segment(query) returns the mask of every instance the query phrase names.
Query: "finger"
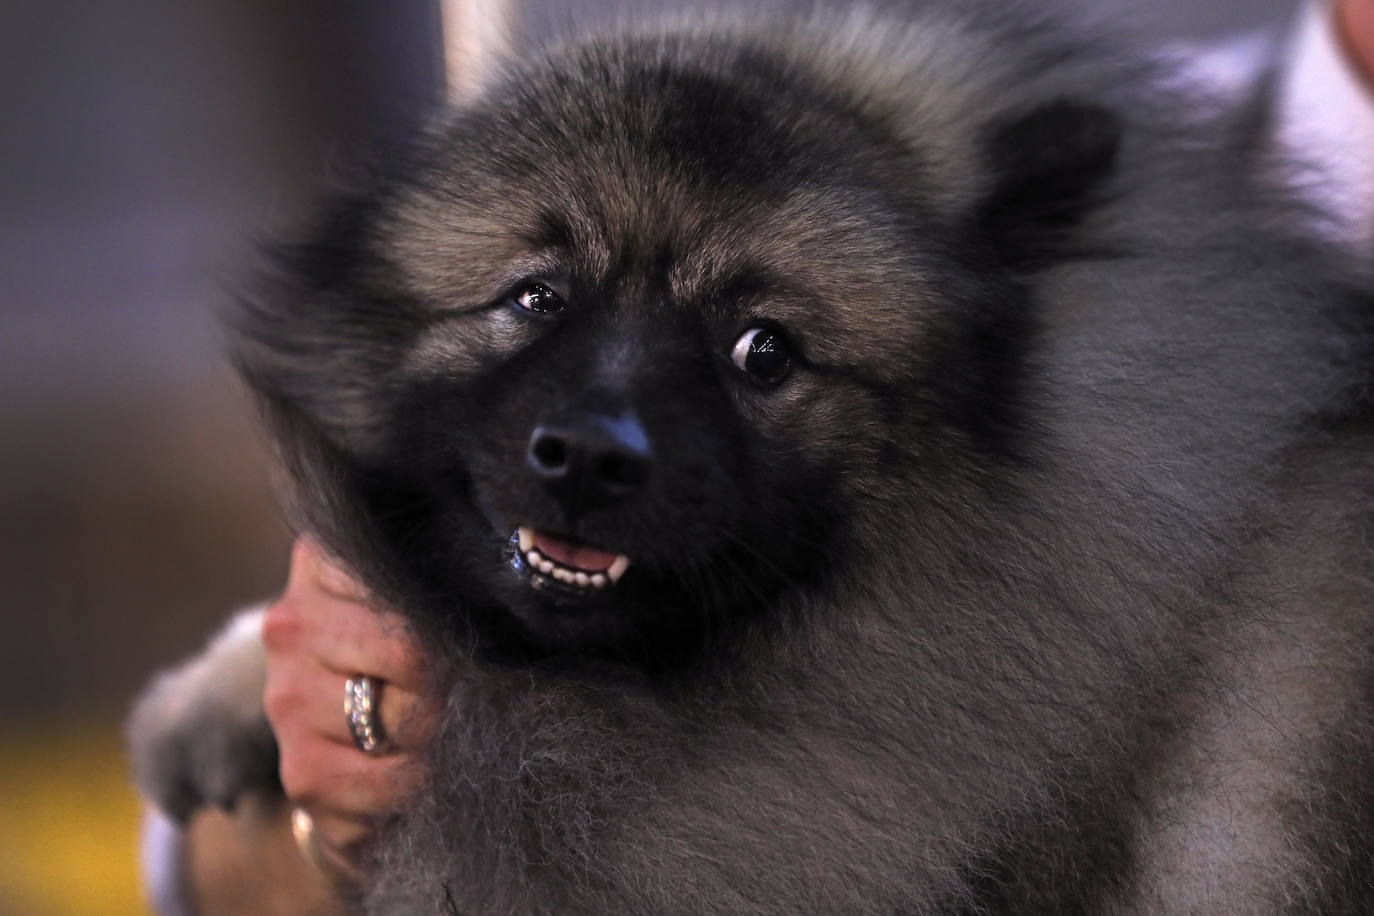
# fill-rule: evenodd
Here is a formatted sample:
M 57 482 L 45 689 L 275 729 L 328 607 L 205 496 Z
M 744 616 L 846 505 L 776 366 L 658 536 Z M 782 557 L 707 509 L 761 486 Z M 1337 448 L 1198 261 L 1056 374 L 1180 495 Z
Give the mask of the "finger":
M 287 625 L 295 631 L 295 651 L 343 677 L 366 675 L 417 693 L 429 684 L 420 652 L 403 621 L 393 615 L 381 615 L 364 606 L 327 598 L 301 590 L 286 595 L 270 608 L 264 620 L 264 636 L 278 625 L 277 616 L 288 617 Z
M 426 683 L 418 652 L 402 621 L 385 619 L 368 608 L 335 599 L 306 586 L 298 585 L 291 588 L 269 607 L 264 615 L 262 637 L 271 663 L 293 664 L 306 657 L 344 676 L 364 674 L 416 690 Z
M 348 573 L 343 566 L 330 558 L 317 544 L 306 538 L 300 538 L 293 544 L 292 561 L 292 571 L 298 570 L 303 578 L 313 580 L 317 586 L 335 598 L 365 605 L 373 605 L 377 603 L 362 584 Z
M 309 561 L 293 561 L 292 575 L 286 591 L 268 610 L 264 620 L 263 638 L 270 655 L 289 656 L 300 653 L 311 655 L 326 667 L 346 676 L 365 674 L 418 691 L 425 683 L 421 654 L 405 621 L 398 615 L 345 599 L 321 587 L 312 571 L 299 572 Z
M 355 746 L 345 707 L 345 676 L 311 661 L 306 660 L 298 664 L 270 666 L 263 697 L 269 720 L 282 743 L 299 735 L 314 735 L 351 748 Z M 424 747 L 432 734 L 437 713 L 435 705 L 404 686 L 377 680 L 375 716 L 386 738 L 378 750 L 378 755 L 412 752 Z
M 280 774 L 285 793 L 293 804 L 307 808 L 313 814 L 356 820 L 364 824 L 375 823 L 375 818 L 396 809 L 419 783 L 420 770 L 409 756 L 371 757 L 352 748 L 317 739 L 298 741 L 282 747 Z
M 315 810 L 310 812 L 315 842 L 322 852 L 333 858 L 343 860 L 351 868 L 356 868 L 366 845 L 375 834 L 376 819 L 341 815 L 329 811 Z

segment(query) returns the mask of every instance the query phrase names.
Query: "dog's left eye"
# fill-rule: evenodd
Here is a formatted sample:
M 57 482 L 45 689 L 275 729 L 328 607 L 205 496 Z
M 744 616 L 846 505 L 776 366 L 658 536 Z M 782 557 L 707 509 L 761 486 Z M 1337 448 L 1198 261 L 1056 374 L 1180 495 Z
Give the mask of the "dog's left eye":
M 731 358 L 733 363 L 757 382 L 764 384 L 774 384 L 782 380 L 790 370 L 791 360 L 786 342 L 779 333 L 767 328 L 752 328 L 740 336 L 732 349 Z
M 563 307 L 563 301 L 556 293 L 544 285 L 536 283 L 531 283 L 523 288 L 512 297 L 512 301 L 521 308 L 535 313 L 553 313 L 561 311 Z

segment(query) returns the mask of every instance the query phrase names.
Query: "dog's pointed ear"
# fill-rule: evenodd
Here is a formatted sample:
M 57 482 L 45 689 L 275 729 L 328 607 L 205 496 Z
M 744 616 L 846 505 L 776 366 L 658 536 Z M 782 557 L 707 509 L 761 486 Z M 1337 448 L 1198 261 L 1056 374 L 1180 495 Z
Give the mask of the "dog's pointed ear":
M 984 155 L 994 179 L 979 213 L 979 226 L 1006 254 L 1034 259 L 1050 255 L 1065 239 L 1065 235 L 1100 199 L 1104 184 L 1116 165 L 1123 134 L 1123 125 L 1118 114 L 1100 105 L 1068 99 L 1058 99 L 993 123 L 985 134 Z

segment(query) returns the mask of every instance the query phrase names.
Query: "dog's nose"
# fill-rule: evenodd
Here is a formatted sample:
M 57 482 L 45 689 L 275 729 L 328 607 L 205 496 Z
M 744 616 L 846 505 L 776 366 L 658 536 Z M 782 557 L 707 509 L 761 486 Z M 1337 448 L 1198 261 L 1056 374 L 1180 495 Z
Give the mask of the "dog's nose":
M 527 453 L 527 464 L 558 499 L 570 510 L 579 511 L 596 508 L 631 496 L 644 487 L 652 472 L 652 451 L 643 425 L 631 410 L 615 415 L 590 411 L 564 411 L 546 419 L 533 431 Z

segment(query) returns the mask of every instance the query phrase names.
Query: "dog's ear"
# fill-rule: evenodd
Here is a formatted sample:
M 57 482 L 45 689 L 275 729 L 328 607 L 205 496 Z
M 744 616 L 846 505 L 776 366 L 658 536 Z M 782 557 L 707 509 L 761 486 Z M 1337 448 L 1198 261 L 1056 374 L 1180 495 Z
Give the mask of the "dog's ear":
M 1117 160 L 1124 129 L 1119 115 L 1101 105 L 1067 99 L 1058 99 L 992 123 L 984 136 L 983 155 L 993 177 L 991 189 L 978 213 L 978 229 L 1006 255 L 1015 260 L 1032 262 L 1053 256 L 1066 242 L 1072 229 L 1098 201 Z

